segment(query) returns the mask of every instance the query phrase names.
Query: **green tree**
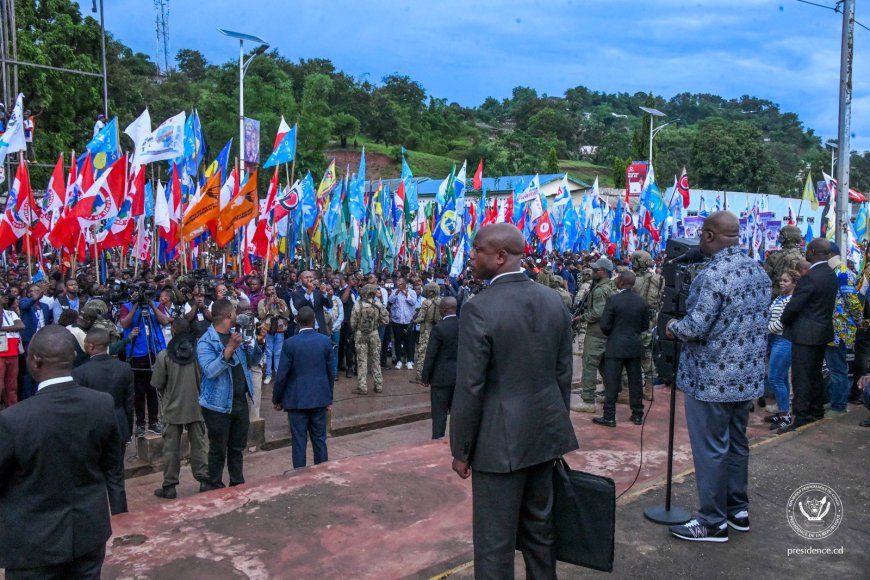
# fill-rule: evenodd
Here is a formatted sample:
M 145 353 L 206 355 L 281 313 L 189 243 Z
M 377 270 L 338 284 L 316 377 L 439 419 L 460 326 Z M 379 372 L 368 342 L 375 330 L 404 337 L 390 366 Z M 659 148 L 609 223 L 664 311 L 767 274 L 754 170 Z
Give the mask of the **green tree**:
M 555 146 L 551 146 L 548 153 L 546 169 L 547 173 L 554 174 L 559 172 L 559 161 L 556 150 Z
M 765 192 L 782 177 L 777 174 L 778 169 L 769 151 L 765 146 L 762 132 L 754 124 L 745 121 L 729 122 L 719 118 L 713 118 L 699 124 L 699 129 L 692 146 L 690 169 L 693 180 L 700 188 L 754 192 L 758 191 Z
M 327 146 L 332 132 L 332 123 L 329 114 L 329 107 L 328 100 L 333 84 L 331 79 L 328 75 L 320 73 L 313 73 L 306 77 L 303 90 L 302 106 L 299 121 L 299 140 L 300 146 L 297 150 L 297 166 L 310 171 L 315 174 L 320 174 L 325 170 L 326 159 L 323 153 Z
M 197 82 L 204 80 L 208 64 L 203 54 L 197 50 L 189 49 L 181 49 L 176 54 L 175 60 L 178 65 L 178 70 L 185 75 L 190 81 Z
M 626 188 L 626 170 L 631 161 L 630 159 L 613 156 L 610 161 L 611 173 L 615 188 Z
M 360 128 L 360 123 L 358 119 L 351 115 L 346 113 L 337 113 L 333 115 L 331 120 L 333 135 L 339 138 L 341 147 L 346 148 L 348 138 L 356 136 L 359 132 Z

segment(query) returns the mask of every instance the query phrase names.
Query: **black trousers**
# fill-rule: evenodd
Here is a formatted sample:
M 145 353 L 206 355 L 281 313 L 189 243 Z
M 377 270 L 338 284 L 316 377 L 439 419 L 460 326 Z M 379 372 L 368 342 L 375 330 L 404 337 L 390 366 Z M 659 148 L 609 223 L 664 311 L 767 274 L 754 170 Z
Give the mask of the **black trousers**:
M 101 576 L 101 570 L 105 557 L 105 543 L 96 549 L 70 562 L 40 567 L 20 569 L 5 569 L 5 576 L 6 580 L 66 580 L 74 578 L 78 580 L 99 580 Z
M 152 376 L 152 366 L 156 357 L 145 356 L 130 357 L 129 361 L 134 375 L 134 405 L 136 426 L 147 426 L 158 422 L 158 400 L 156 388 L 150 384 Z M 147 424 L 145 423 L 146 407 L 147 401 Z
M 856 334 L 854 349 L 854 360 L 852 363 L 852 373 L 853 379 L 849 398 L 852 400 L 861 400 L 861 393 L 858 387 L 858 381 L 861 376 L 867 374 L 868 368 L 868 359 L 870 359 L 870 330 L 858 330 Z
M 615 420 L 616 400 L 621 387 L 623 369 L 627 375 L 629 394 L 629 400 L 632 416 L 642 416 L 644 411 L 642 395 L 643 383 L 641 368 L 642 358 L 618 358 L 604 357 L 603 372 L 605 387 L 603 413 L 605 419 Z
M 398 362 L 404 359 L 407 362 L 414 362 L 414 350 L 415 352 L 413 325 L 409 324 L 392 323 L 393 341 L 394 347 L 393 356 L 394 362 Z
M 344 361 L 345 368 L 354 368 L 356 365 L 356 355 L 354 339 L 354 333 L 351 328 L 349 321 L 345 321 L 342 326 L 340 340 L 339 362 Z
M 246 404 L 234 403 L 230 413 L 221 413 L 202 407 L 202 414 L 206 425 L 209 443 L 208 462 L 208 474 L 211 485 L 222 487 L 222 478 L 224 466 L 226 464 L 231 486 L 245 483 L 243 472 L 243 453 L 247 443 L 249 424 L 249 412 Z
M 793 344 L 791 357 L 792 363 L 792 378 L 794 395 L 793 402 L 793 411 L 795 423 L 798 426 L 824 418 L 824 386 L 822 374 L 822 365 L 824 361 L 826 345 L 807 345 Z
M 445 437 L 448 414 L 451 408 L 454 391 L 455 386 L 437 386 L 431 385 L 430 390 L 430 395 L 432 412 L 432 438 L 436 439 Z
M 391 340 L 393 341 L 392 350 L 394 359 L 396 358 L 396 354 L 398 347 L 394 339 L 391 324 L 379 326 L 379 328 L 383 328 L 383 334 L 381 338 L 381 345 L 380 362 L 382 366 L 387 366 L 387 357 L 390 347 Z
M 508 473 L 491 473 L 474 470 L 472 474 L 474 565 L 476 579 L 499 580 L 514 578 L 515 549 L 521 549 L 525 563 L 527 578 L 540 579 L 555 579 L 556 554 L 555 537 L 552 521 L 553 495 L 553 460 Z

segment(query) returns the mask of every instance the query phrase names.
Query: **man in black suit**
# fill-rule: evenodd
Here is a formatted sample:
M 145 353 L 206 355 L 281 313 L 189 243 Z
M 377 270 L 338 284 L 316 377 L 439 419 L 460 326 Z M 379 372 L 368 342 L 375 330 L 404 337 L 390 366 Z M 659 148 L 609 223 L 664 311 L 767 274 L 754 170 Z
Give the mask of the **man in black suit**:
M 616 281 L 617 293 L 611 296 L 606 303 L 600 322 L 601 329 L 607 337 L 604 364 L 605 398 L 603 416 L 594 418 L 593 423 L 610 427 L 616 427 L 615 413 L 617 396 L 620 389 L 623 370 L 627 373 L 632 423 L 641 426 L 643 418 L 642 380 L 641 367 L 644 350 L 642 333 L 649 329 L 649 309 L 645 300 L 632 289 L 637 278 L 631 270 L 619 273 Z
M 75 338 L 61 325 L 48 325 L 34 336 L 27 354 L 28 367 L 39 388 L 34 396 L 0 413 L 0 568 L 5 568 L 7 580 L 26 578 L 99 578 L 105 554 L 105 543 L 111 535 L 108 495 L 117 497 L 115 472 L 120 464 L 119 434 L 111 397 L 77 385 L 71 376 L 75 354 Z
M 830 244 L 825 238 L 816 238 L 807 245 L 806 258 L 811 264 L 809 271 L 799 279 L 792 297 L 782 312 L 783 336 L 792 342 L 792 373 L 794 389 L 793 412 L 794 418 L 791 424 L 782 426 L 778 432 L 784 433 L 824 417 L 824 391 L 822 368 L 827 344 L 834 340 L 833 312 L 839 287 L 838 278 L 827 262 L 830 256 Z
M 459 350 L 451 426 L 451 447 L 454 471 L 463 479 L 472 476 L 474 561 L 476 578 L 513 578 L 516 546 L 523 552 L 528 578 L 554 578 L 556 549 L 552 518 L 554 460 L 579 447 L 568 413 L 572 373 L 572 357 L 570 316 L 557 293 L 529 279 L 520 268 L 525 242 L 521 232 L 511 224 L 495 224 L 484 227 L 476 236 L 469 257 L 475 277 L 490 280 L 489 287 L 464 305 L 459 327 Z
M 431 330 L 424 361 L 417 361 L 423 365 L 421 377 L 424 387 L 431 387 L 432 425 L 432 439 L 441 439 L 445 436 L 447 420 L 453 397 L 456 381 L 459 327 L 457 315 L 457 300 L 453 297 L 443 297 L 440 302 L 441 319 Z
M 327 305 L 324 296 L 317 285 L 312 271 L 304 271 L 299 275 L 300 283 L 296 289 L 288 293 L 286 301 L 294 318 L 305 305 L 311 307 L 315 315 L 315 330 L 327 336 L 331 336 L 331 331 L 326 323 L 324 313 L 324 305 L 331 309 L 332 303 Z M 296 334 L 298 328 L 292 320 L 286 334 L 288 338 Z
M 108 354 L 110 337 L 106 329 L 92 328 L 85 337 L 85 350 L 90 358 L 86 363 L 74 369 L 72 377 L 77 384 L 108 394 L 113 397 L 115 414 L 119 432 L 120 465 L 118 472 L 122 476 L 120 480 L 114 483 L 121 491 L 120 496 L 116 498 L 117 504 L 112 506 L 113 513 L 127 512 L 127 505 L 123 475 L 125 449 L 131 438 L 134 418 L 134 378 L 133 371 L 129 363 L 123 362 Z
M 284 342 L 273 390 L 272 401 L 276 411 L 287 411 L 292 437 L 292 459 L 294 468 L 306 467 L 307 438 L 311 437 L 315 465 L 328 460 L 326 440 L 327 422 L 327 410 L 331 407 L 333 400 L 334 375 L 332 365 L 332 340 L 314 331 L 315 313 L 309 306 L 301 308 L 295 319 L 299 329 L 298 333 Z

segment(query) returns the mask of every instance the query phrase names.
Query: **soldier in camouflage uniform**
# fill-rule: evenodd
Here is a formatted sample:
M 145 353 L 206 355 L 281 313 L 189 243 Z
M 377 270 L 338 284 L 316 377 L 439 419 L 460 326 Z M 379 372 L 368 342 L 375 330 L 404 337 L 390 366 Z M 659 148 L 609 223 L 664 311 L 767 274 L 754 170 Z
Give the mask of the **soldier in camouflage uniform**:
M 423 365 L 428 345 L 430 333 L 435 324 L 440 320 L 440 289 L 437 283 L 427 283 L 423 289 L 424 299 L 421 306 L 414 319 L 414 322 L 419 325 L 419 332 L 415 360 L 417 361 L 416 372 L 417 380 L 422 382 L 422 375 Z
M 795 270 L 798 262 L 804 258 L 799 248 L 803 238 L 799 228 L 790 224 L 780 229 L 778 240 L 782 248 L 769 254 L 764 263 L 764 268 L 771 280 L 773 297 L 778 296 L 781 292 L 779 281 L 783 273 L 789 270 Z
M 642 362 L 642 370 L 644 379 L 643 394 L 644 399 L 649 401 L 653 400 L 653 383 L 655 376 L 652 354 L 652 330 L 655 326 L 658 312 L 661 308 L 664 279 L 654 271 L 655 262 L 650 254 L 645 251 L 636 251 L 630 256 L 631 267 L 637 277 L 633 288 L 647 303 L 650 313 L 650 330 L 642 334 L 645 352 Z M 627 393 L 627 388 L 623 388 L 623 392 Z
M 572 410 L 595 413 L 595 398 L 598 379 L 598 370 L 605 352 L 607 339 L 600 327 L 599 322 L 604 310 L 607 299 L 616 291 L 610 278 L 613 268 L 613 264 L 609 259 L 602 257 L 591 265 L 593 272 L 594 284 L 591 288 L 585 311 L 581 318 L 586 323 L 587 331 L 584 342 L 583 355 L 583 366 L 581 382 L 581 393 L 582 403 Z
M 585 309 L 584 302 L 587 298 L 592 285 L 592 270 L 588 268 L 584 268 L 582 272 L 578 276 L 578 290 L 574 298 L 572 306 L 572 327 L 575 344 L 580 345 L 575 354 L 582 354 L 582 348 L 585 340 L 586 332 L 586 324 L 579 315 L 581 310 Z
M 549 287 L 557 292 L 562 299 L 563 303 L 570 312 L 573 299 L 570 293 L 565 289 L 564 280 L 561 276 L 554 275 L 549 278 Z
M 370 366 L 374 379 L 374 391 L 380 393 L 383 389 L 383 381 L 380 362 L 381 343 L 378 331 L 378 325 L 389 323 L 389 314 L 385 306 L 376 301 L 377 287 L 367 283 L 363 288 L 360 299 L 354 306 L 351 315 L 351 329 L 355 334 L 355 338 L 359 384 L 358 388 L 353 390 L 353 394 L 367 394 L 367 375 Z

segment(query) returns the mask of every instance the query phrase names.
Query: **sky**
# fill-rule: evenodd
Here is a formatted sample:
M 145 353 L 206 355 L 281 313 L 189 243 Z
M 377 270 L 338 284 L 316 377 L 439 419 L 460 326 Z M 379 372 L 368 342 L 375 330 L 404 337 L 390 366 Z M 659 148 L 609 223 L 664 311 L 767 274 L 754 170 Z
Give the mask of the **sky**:
M 426 89 L 427 94 L 471 107 L 480 105 L 486 97 L 507 98 L 515 86 L 531 86 L 541 94 L 560 96 L 575 85 L 606 92 L 650 91 L 667 99 L 682 92 L 718 94 L 729 99 L 749 95 L 770 100 L 795 113 L 824 140 L 837 137 L 842 14 L 793 0 L 351 0 L 311 1 L 170 0 L 169 28 L 170 54 L 182 48 L 197 48 L 212 64 L 238 58 L 237 42 L 218 33 L 217 27 L 259 35 L 288 60 L 327 58 L 348 75 L 378 84 L 385 75 L 396 73 L 410 76 Z M 133 49 L 156 57 L 155 12 L 152 2 L 143 0 L 106 0 L 106 29 Z M 855 27 L 851 149 L 870 151 L 870 31 Z M 856 20 L 870 26 L 868 2 L 857 2 Z M 812 0 L 833 7 L 836 0 Z M 84 1 L 83 12 L 90 13 L 91 2 Z

